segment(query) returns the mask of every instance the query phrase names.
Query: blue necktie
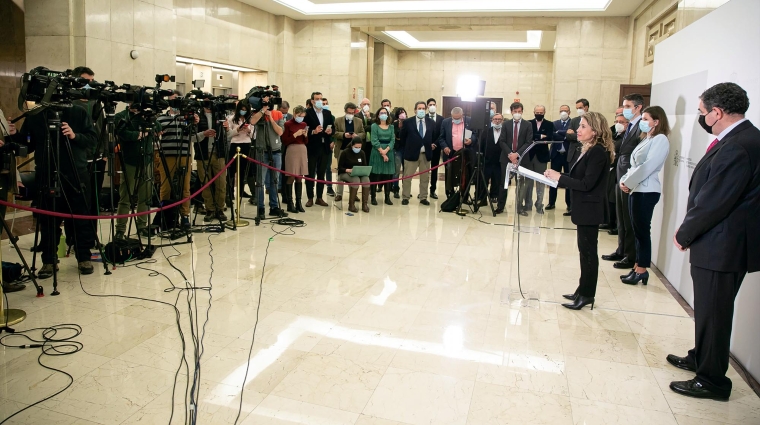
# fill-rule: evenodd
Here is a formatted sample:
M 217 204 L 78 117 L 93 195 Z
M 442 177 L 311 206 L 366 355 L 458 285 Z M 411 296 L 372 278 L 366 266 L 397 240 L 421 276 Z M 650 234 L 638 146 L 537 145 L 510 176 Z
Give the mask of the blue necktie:
M 632 127 L 633 127 L 633 123 L 629 123 L 628 127 L 626 131 L 626 138 L 627 136 L 630 132 Z
M 423 124 L 422 120 L 417 121 L 419 122 L 418 130 L 421 138 L 424 138 L 424 133 Z

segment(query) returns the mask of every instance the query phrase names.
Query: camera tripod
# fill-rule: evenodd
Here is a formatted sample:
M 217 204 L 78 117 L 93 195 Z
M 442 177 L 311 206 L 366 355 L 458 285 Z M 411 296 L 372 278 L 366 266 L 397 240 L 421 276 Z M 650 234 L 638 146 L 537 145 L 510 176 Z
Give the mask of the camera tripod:
M 479 194 L 486 192 L 488 187 L 483 168 L 485 159 L 485 155 L 479 149 L 475 151 L 475 157 L 473 169 L 468 178 L 464 187 L 460 186 L 460 195 L 459 204 L 455 212 L 458 215 L 463 216 L 468 213 L 463 210 L 462 206 L 465 201 L 465 198 L 469 196 L 470 188 L 475 180 L 475 197 L 471 197 L 471 203 L 470 208 L 473 213 L 478 212 L 480 208 L 479 201 Z M 487 193 L 485 195 L 493 216 L 496 217 L 496 211 Z M 464 177 L 466 165 L 466 158 L 463 151 L 461 155 L 462 167 L 462 174 Z

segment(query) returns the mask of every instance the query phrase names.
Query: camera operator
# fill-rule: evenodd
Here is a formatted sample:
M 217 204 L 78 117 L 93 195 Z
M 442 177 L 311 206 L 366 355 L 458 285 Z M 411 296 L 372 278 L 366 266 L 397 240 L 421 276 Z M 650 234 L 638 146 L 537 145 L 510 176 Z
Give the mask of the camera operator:
M 203 222 L 209 222 L 215 219 L 226 222 L 227 218 L 224 213 L 226 190 L 226 182 L 225 155 L 226 140 L 220 140 L 214 128 L 214 119 L 212 109 L 212 102 L 204 99 L 203 106 L 204 115 L 200 117 L 198 125 L 198 132 L 195 136 L 194 149 L 199 180 L 204 184 L 221 171 L 219 178 L 209 187 L 204 190 L 202 194 L 204 201 L 206 213 Z M 229 128 L 228 122 L 224 120 L 223 125 L 225 129 Z
M 257 152 L 263 155 L 257 155 L 257 159 L 278 169 L 282 169 L 282 145 L 280 137 L 283 133 L 284 121 L 282 113 L 278 111 L 271 111 L 271 95 L 262 96 L 263 107 L 251 116 L 250 122 L 255 128 L 254 145 Z M 278 183 L 281 177 L 280 173 L 258 165 L 258 179 L 260 184 L 265 182 L 269 193 L 269 216 L 287 217 L 287 213 L 280 208 L 278 196 Z M 256 197 L 258 201 L 258 215 L 260 219 L 265 219 L 264 191 L 261 186 L 256 187 L 253 178 L 249 177 L 249 187 L 256 191 Z
M 157 134 L 161 131 L 161 126 L 154 119 L 141 116 L 141 110 L 133 103 L 125 110 L 116 114 L 114 118 L 116 135 L 119 143 L 119 153 L 123 173 L 121 182 L 119 186 L 119 201 L 117 215 L 123 215 L 129 213 L 131 204 L 136 201 L 138 212 L 148 211 L 152 192 L 153 160 L 153 144 Z M 143 237 L 148 237 L 150 231 L 146 214 L 135 217 L 138 234 Z M 115 239 L 124 240 L 127 228 L 128 218 L 117 218 Z
M 166 170 L 162 164 L 159 168 L 161 182 L 160 191 L 160 200 L 163 202 L 172 200 L 172 186 L 178 172 L 183 173 L 180 178 L 181 194 L 175 194 L 177 198 L 186 199 L 190 197 L 191 170 L 190 163 L 190 150 L 188 136 L 185 131 L 179 109 L 171 107 L 156 119 L 161 127 L 162 134 L 160 143 L 164 154 Z M 180 224 L 182 228 L 189 229 L 190 225 L 189 217 L 190 213 L 190 199 L 178 206 L 181 218 Z M 178 90 L 174 90 L 168 100 L 173 100 L 183 95 Z M 194 115 L 195 124 L 199 123 L 199 117 Z
M 3 166 L 0 172 L 0 199 L 8 202 L 8 193 L 10 189 L 15 187 L 16 166 L 15 158 L 12 151 L 5 147 L 5 141 L 6 137 L 10 137 L 9 129 L 11 126 L 6 120 L 1 109 L 0 111 L 0 155 L 2 155 L 4 165 L 6 164 L 6 155 L 9 155 L 7 165 L 12 166 L 9 168 Z M 25 285 L 17 283 L 2 281 L 3 292 L 7 293 L 20 291 L 24 289 Z M 0 219 L 4 220 L 5 217 L 6 207 L 0 204 Z M 15 125 L 13 128 L 15 133 Z
M 35 158 L 35 174 L 38 185 L 43 188 L 41 192 L 40 209 L 82 215 L 89 215 L 90 191 L 90 179 L 88 175 L 88 160 L 97 143 L 97 134 L 90 118 L 82 107 L 74 105 L 61 111 L 60 116 L 61 124 L 59 142 L 59 158 L 52 158 L 50 154 L 55 149 L 56 135 L 50 134 L 50 147 L 46 144 L 48 140 L 48 118 L 52 118 L 54 112 L 48 109 L 34 115 L 28 116 L 18 132 L 12 124 L 9 130 L 17 143 L 28 144 L 30 153 L 37 151 Z M 50 278 L 53 274 L 62 218 L 45 215 L 39 215 L 43 266 L 38 273 L 38 279 Z M 81 274 L 92 274 L 94 270 L 91 261 L 91 249 L 95 242 L 95 232 L 92 223 L 85 220 L 72 220 L 75 234 L 75 254 Z M 48 183 L 53 187 L 60 185 L 60 196 L 55 200 L 44 192 Z M 60 169 L 55 170 L 56 163 Z

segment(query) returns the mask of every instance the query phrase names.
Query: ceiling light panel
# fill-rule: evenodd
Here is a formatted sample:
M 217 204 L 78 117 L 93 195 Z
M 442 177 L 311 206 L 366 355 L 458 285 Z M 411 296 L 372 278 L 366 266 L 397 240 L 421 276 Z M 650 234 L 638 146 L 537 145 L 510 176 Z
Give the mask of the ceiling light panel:
M 182 63 L 202 65 L 209 66 L 216 68 L 235 71 L 248 72 L 259 72 L 258 70 L 249 68 L 230 65 L 214 62 L 197 59 L 176 56 L 176 62 Z
M 513 41 L 420 41 L 406 31 L 383 31 L 384 34 L 392 38 L 410 49 L 420 49 L 431 50 L 443 49 L 452 50 L 456 49 L 465 50 L 531 50 L 540 49 L 543 31 L 526 31 L 526 41 L 519 42 Z
M 379 1 L 335 2 L 321 2 L 316 4 L 310 0 L 273 0 L 278 3 L 305 15 L 378 14 L 401 13 L 435 13 L 448 12 L 452 13 L 471 12 L 571 12 L 602 12 L 606 10 L 612 0 L 534 0 L 530 1 L 514 0 L 440 0 L 436 1 L 416 0 Z

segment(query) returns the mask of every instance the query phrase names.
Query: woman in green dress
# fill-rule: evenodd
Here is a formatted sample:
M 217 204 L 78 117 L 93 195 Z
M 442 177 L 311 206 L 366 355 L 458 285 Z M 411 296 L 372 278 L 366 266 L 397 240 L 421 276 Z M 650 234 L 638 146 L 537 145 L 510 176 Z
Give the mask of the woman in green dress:
M 375 121 L 371 127 L 371 139 L 372 149 L 369 163 L 372 167 L 370 178 L 371 182 L 377 182 L 391 179 L 396 170 L 394 152 L 395 136 L 389 112 L 387 108 L 380 108 L 375 115 Z M 393 205 L 390 199 L 391 187 L 392 183 L 386 183 L 384 187 L 385 189 L 385 204 L 389 205 Z M 371 201 L 372 205 L 377 205 L 376 194 L 378 188 L 378 184 L 373 184 L 371 191 Z

